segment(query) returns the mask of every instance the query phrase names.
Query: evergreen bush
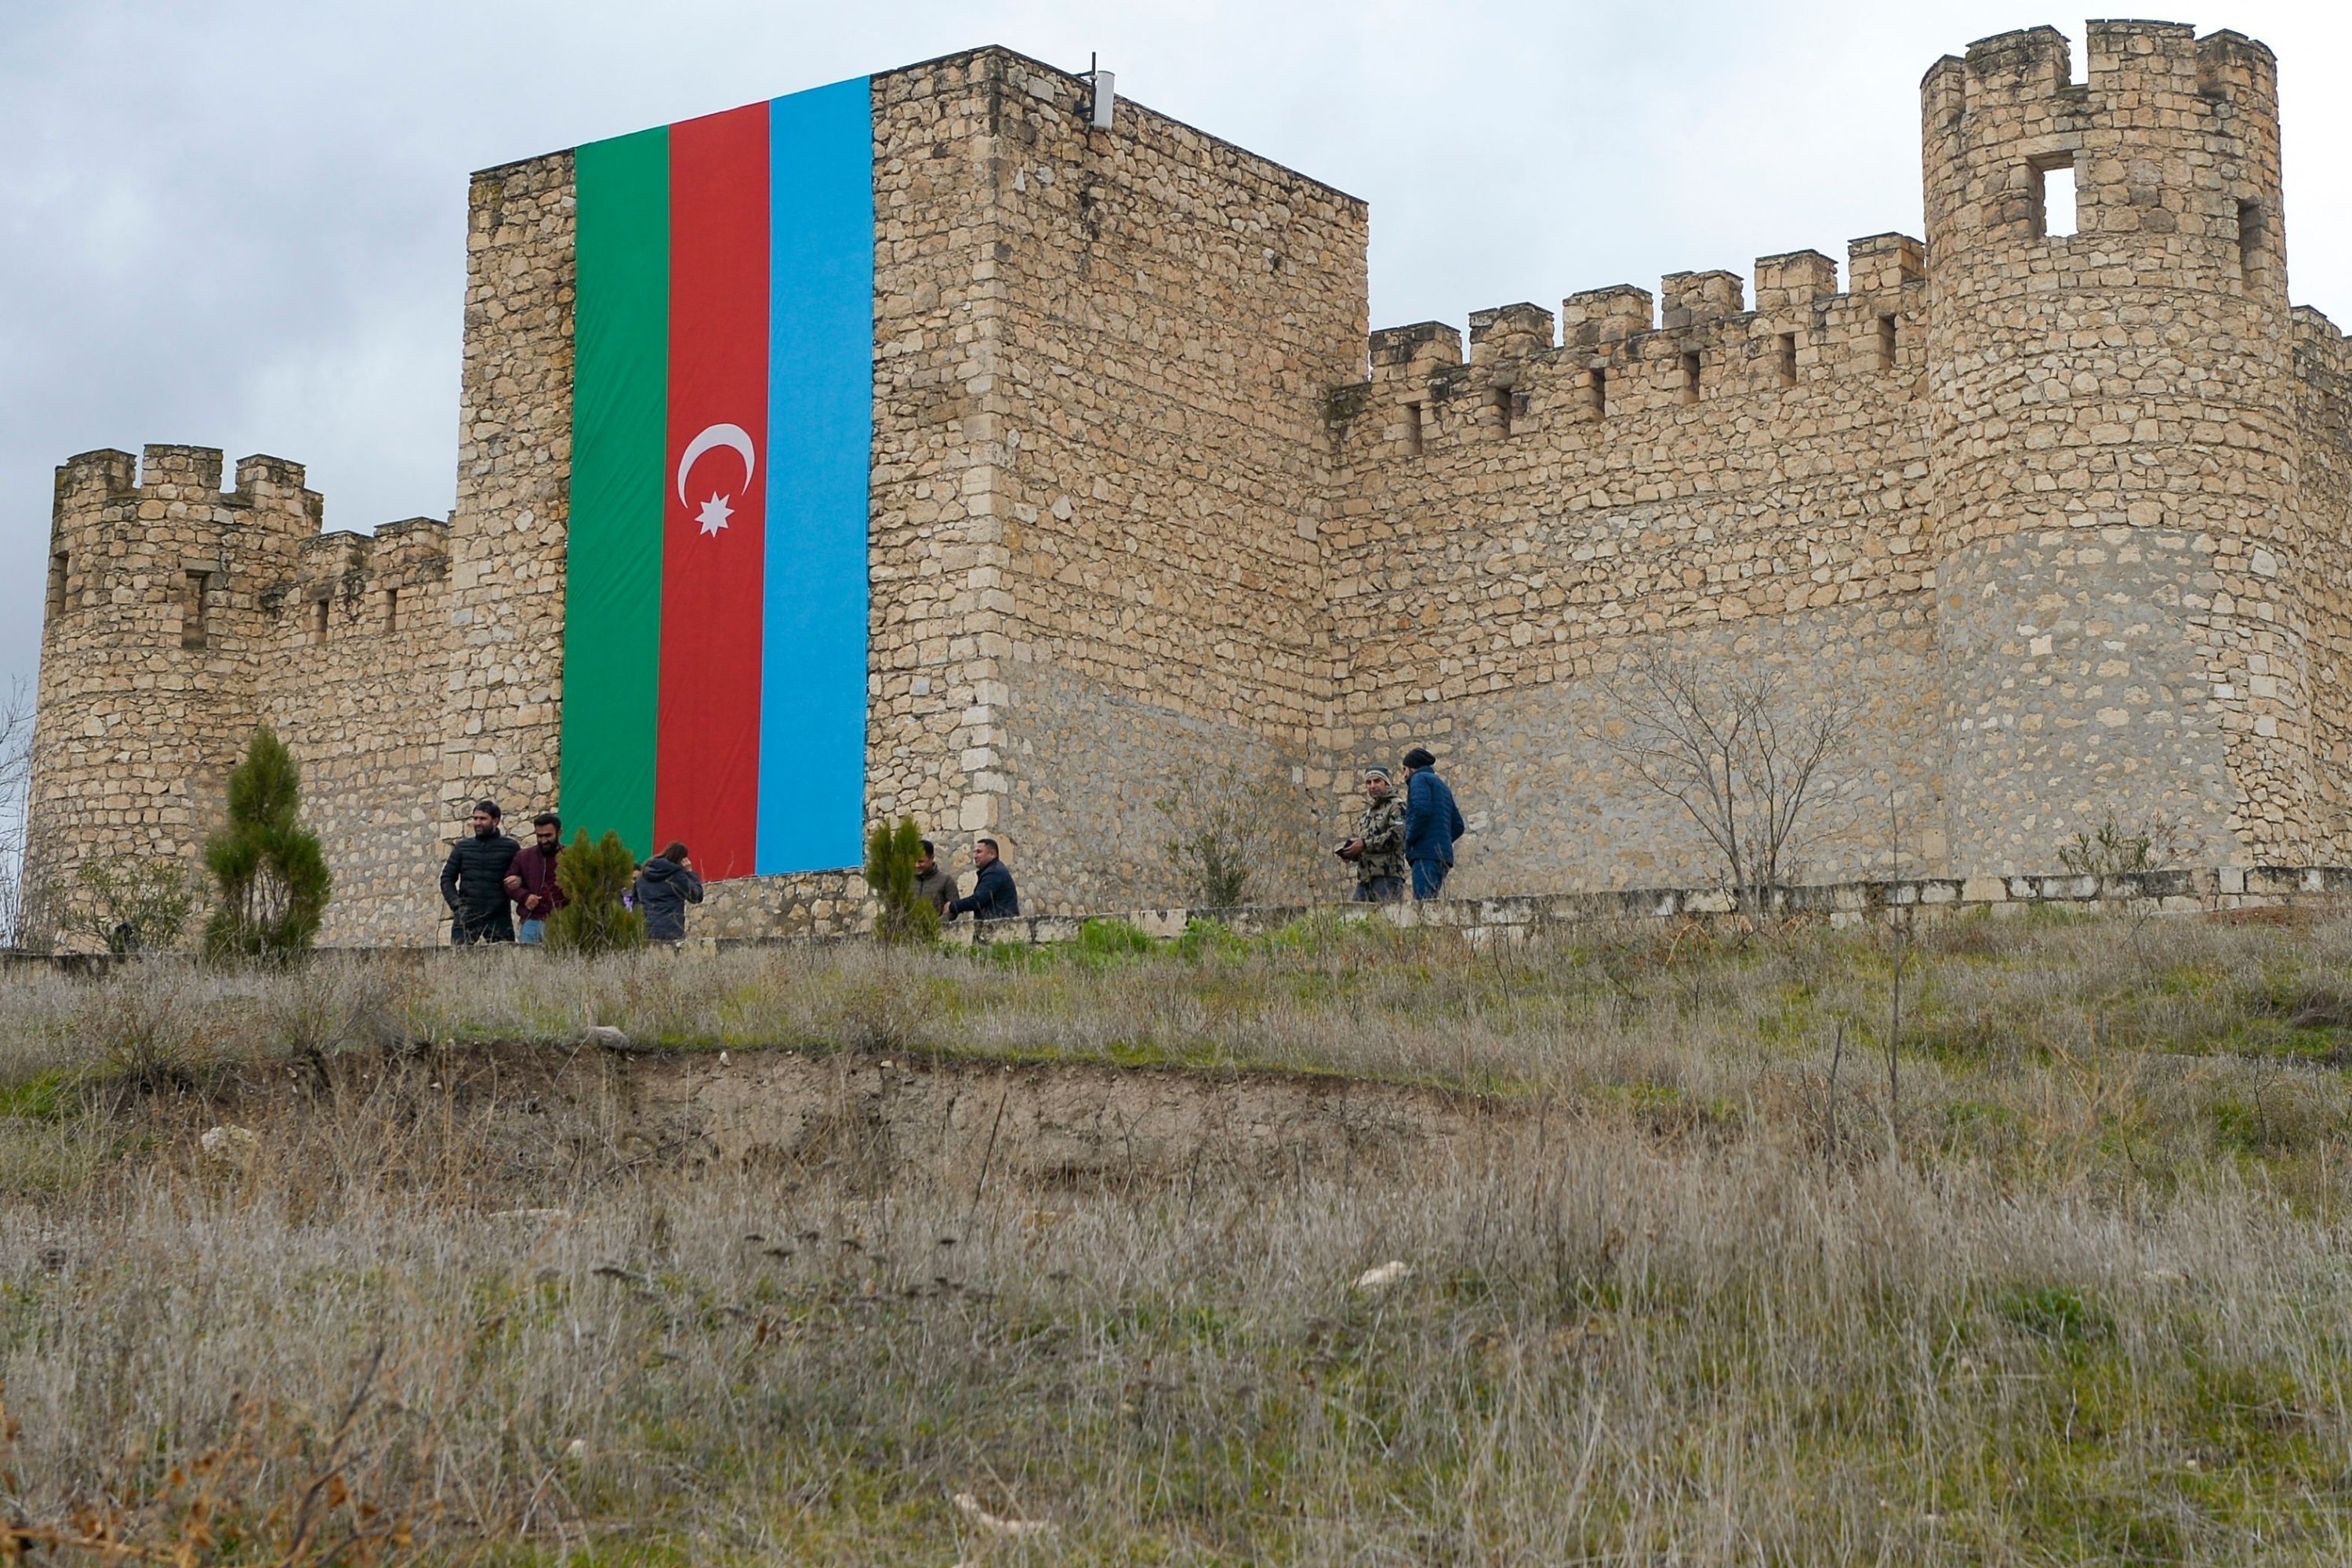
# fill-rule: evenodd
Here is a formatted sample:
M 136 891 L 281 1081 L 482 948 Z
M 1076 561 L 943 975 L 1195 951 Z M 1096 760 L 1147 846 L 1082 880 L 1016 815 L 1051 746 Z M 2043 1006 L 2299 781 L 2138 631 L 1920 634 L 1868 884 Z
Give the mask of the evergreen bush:
M 920 830 L 911 816 L 901 818 L 895 829 L 886 823 L 877 823 L 868 837 L 865 876 L 869 889 L 879 902 L 875 932 L 881 941 L 891 943 L 917 943 L 936 941 L 940 927 L 939 911 L 929 900 L 919 896 L 917 865 L 922 855 Z
M 95 938 L 110 952 L 125 954 L 175 948 L 184 934 L 200 893 L 187 863 L 175 858 L 155 858 L 122 862 L 95 857 L 83 862 L 76 871 L 81 895 L 76 905 L 83 932 Z
M 313 942 L 331 891 L 331 879 L 317 836 L 299 824 L 299 764 L 266 725 L 254 733 L 245 760 L 228 776 L 227 824 L 206 841 L 203 857 L 217 885 L 216 907 L 204 932 L 205 951 L 212 957 L 284 959 L 308 951 Z
M 646 940 L 644 914 L 623 901 L 632 885 L 636 868 L 633 856 L 616 832 L 607 831 L 601 841 L 592 844 L 584 828 L 557 858 L 557 884 L 566 901 L 548 919 L 546 944 L 552 949 L 591 954 L 643 947 Z

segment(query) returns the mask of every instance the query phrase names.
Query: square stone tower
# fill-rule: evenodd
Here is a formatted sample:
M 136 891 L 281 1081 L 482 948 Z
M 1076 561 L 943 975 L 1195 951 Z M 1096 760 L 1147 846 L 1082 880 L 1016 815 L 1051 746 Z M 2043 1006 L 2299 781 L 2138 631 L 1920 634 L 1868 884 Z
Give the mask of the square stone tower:
M 913 816 L 940 837 L 994 834 L 1052 907 L 1089 907 L 1157 894 L 1159 802 L 1197 774 L 1229 763 L 1294 795 L 1269 807 L 1303 819 L 1332 694 L 1318 541 L 1332 495 L 1325 390 L 1361 374 L 1368 215 L 1362 203 L 1143 107 L 1120 102 L 1108 129 L 1090 123 L 1088 82 L 992 47 L 873 77 L 875 254 L 867 794 L 870 817 Z M 449 541 L 454 656 L 439 810 L 450 833 L 477 793 L 539 803 L 558 790 L 574 282 L 574 160 L 563 152 L 478 174 L 472 193 L 458 502 Z M 730 882 L 713 893 L 712 929 L 765 931 L 841 918 L 857 900 L 852 879 L 820 875 Z

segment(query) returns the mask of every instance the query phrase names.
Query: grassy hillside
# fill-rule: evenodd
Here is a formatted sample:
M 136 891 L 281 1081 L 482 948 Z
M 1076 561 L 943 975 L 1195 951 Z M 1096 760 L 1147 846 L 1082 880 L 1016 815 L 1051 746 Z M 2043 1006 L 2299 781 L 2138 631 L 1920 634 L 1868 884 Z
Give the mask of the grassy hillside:
M 1626 928 L 1474 952 L 1450 934 L 1311 921 L 1254 943 L 1204 929 L 1170 948 L 1107 927 L 1060 951 L 890 952 L 854 946 L 574 963 L 515 952 L 226 976 L 158 965 L 95 982 L 15 974 L 0 994 L 0 1354 L 17 1529 L 80 1560 L 183 1549 L 192 1562 L 782 1563 L 2326 1563 L 2352 1556 L 2352 1271 L 2344 1256 L 2352 924 L 2037 916 L 1896 933 Z M 748 1054 L 772 1047 L 820 1058 L 802 1134 L 740 1157 L 688 1124 Z M 1241 1108 L 1196 1142 L 1138 1141 L 1118 1086 L 1174 1081 Z M 1049 1135 L 1129 1154 L 1076 1164 L 1024 1146 Z M 576 1044 L 592 1023 L 663 1052 L 620 1058 Z M 1306 1131 L 1370 1104 L 1386 1117 L 1329 1140 Z

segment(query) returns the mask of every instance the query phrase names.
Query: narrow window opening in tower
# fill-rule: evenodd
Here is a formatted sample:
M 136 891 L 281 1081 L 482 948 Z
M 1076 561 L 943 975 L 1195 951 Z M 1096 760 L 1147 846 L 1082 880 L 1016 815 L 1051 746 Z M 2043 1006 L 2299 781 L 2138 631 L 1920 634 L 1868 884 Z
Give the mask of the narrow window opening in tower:
M 1792 332 L 1780 334 L 1778 342 L 1777 371 L 1778 383 L 1783 388 L 1795 386 L 1797 380 L 1797 335 Z
M 2239 258 L 2242 282 L 2251 282 L 2256 278 L 2262 262 L 2262 244 L 2263 226 L 2263 208 L 2258 201 L 2242 201 L 2237 204 Z
M 387 587 L 384 591 L 384 627 L 387 632 L 396 632 L 399 627 L 399 591 L 397 587 Z
M 2035 210 L 2034 233 L 2042 237 L 2063 237 L 2074 236 L 2078 230 L 2079 217 L 2075 173 L 2071 157 L 2045 163 L 2038 162 L 2031 165 Z
M 1515 404 L 1515 393 L 1511 386 L 1504 385 L 1495 388 L 1495 404 L 1500 433 L 1507 436 L 1512 433 L 1514 424 Z
M 1898 317 L 1892 313 L 1880 315 L 1877 323 L 1878 363 L 1881 369 L 1890 371 L 1896 367 L 1898 361 Z
M 322 646 L 326 643 L 329 627 L 331 607 L 329 599 L 322 597 L 312 601 L 312 617 L 310 630 L 310 638 L 313 646 Z
M 1410 454 L 1417 457 L 1423 455 L 1424 440 L 1424 409 L 1423 404 L 1414 401 L 1405 405 L 1407 444 Z
M 53 616 L 60 615 L 66 610 L 69 565 L 69 552 L 59 552 L 52 554 L 49 563 L 47 599 L 47 613 Z
M 1685 404 L 1694 404 L 1699 400 L 1701 388 L 1702 357 L 1698 352 L 1686 352 L 1681 357 L 1681 383 L 1678 392 L 1679 401 Z
M 1607 369 L 1602 366 L 1595 366 L 1591 370 L 1588 393 L 1590 416 L 1595 421 L 1605 419 L 1607 413 Z
M 184 573 L 182 611 L 182 646 L 184 649 L 197 650 L 207 647 L 208 626 L 208 590 L 210 573 L 192 570 Z

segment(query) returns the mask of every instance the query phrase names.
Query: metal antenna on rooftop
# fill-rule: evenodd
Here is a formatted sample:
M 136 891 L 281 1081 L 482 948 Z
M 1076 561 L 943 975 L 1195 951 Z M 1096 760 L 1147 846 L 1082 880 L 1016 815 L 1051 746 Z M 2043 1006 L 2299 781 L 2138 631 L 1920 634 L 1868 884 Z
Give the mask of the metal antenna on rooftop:
M 1108 129 L 1112 126 L 1116 103 L 1115 73 L 1099 68 L 1097 52 L 1090 52 L 1089 68 L 1087 75 L 1092 89 L 1089 113 L 1089 123 L 1092 128 Z

